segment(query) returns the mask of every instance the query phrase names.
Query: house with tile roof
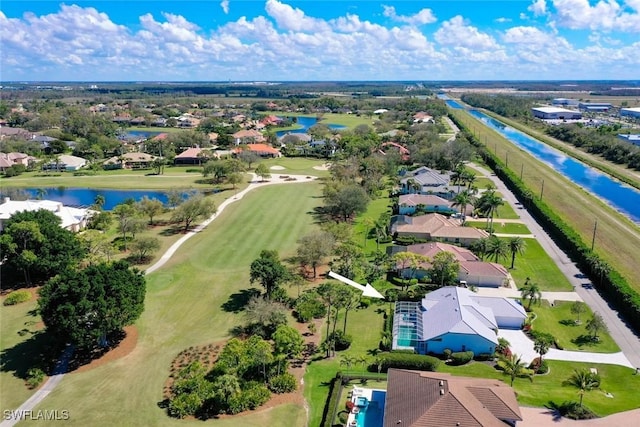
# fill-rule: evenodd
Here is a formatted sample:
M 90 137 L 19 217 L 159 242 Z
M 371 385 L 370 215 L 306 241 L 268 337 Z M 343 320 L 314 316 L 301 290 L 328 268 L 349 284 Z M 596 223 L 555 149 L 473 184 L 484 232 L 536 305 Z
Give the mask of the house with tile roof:
M 246 149 L 246 150 L 251 151 L 257 154 L 262 157 L 282 157 L 280 151 L 268 145 L 264 144 L 246 144 L 245 146 L 234 149 L 233 152 L 236 155 Z
M 174 161 L 174 165 L 201 165 L 205 163 L 212 158 L 217 158 L 218 156 L 214 151 L 210 150 L 205 150 L 201 148 L 197 147 L 192 147 L 179 154 L 175 156 Z
M 509 281 L 510 275 L 507 269 L 502 264 L 481 261 L 473 252 L 466 248 L 440 242 L 430 242 L 404 246 L 394 246 L 389 252 L 394 253 L 405 251 L 415 253 L 424 256 L 429 260 L 433 260 L 436 255 L 441 252 L 447 252 L 454 255 L 454 259 L 459 262 L 459 268 L 457 280 L 461 283 L 465 283 L 469 286 L 486 287 L 500 287 Z M 425 261 L 416 268 L 402 268 L 400 263 L 396 265 L 396 271 L 400 276 L 420 279 L 429 275 L 429 271 L 432 266 L 430 261 Z
M 250 129 L 244 129 L 237 132 L 232 135 L 234 141 L 236 145 L 247 144 L 261 143 L 267 140 L 262 133 L 256 130 Z
M 399 369 L 389 369 L 384 411 L 383 427 L 432 427 L 453 426 L 476 427 L 495 427 L 516 426 L 517 422 L 523 420 L 514 390 L 503 382 L 495 379 L 488 379 L 454 376 L 446 373 L 415 371 Z
M 87 160 L 83 158 L 75 156 L 62 154 L 57 156 L 50 162 L 43 165 L 43 169 L 51 170 L 64 171 L 76 171 L 87 165 Z
M 437 241 L 462 245 L 467 246 L 478 240 L 489 237 L 489 233 L 483 230 L 472 227 L 467 227 L 462 225 L 461 221 L 435 213 L 430 214 L 418 216 L 397 215 L 391 218 L 391 233 L 398 237 L 413 237 L 430 241 Z
M 498 297 L 481 297 L 463 287 L 446 286 L 429 293 L 418 303 L 403 302 L 396 305 L 396 314 L 394 318 L 392 349 L 412 349 L 421 354 L 442 354 L 446 348 L 454 352 L 472 351 L 476 354 L 493 354 L 498 343 L 497 328 L 512 329 L 519 329 L 527 316 L 524 308 L 513 299 Z M 408 330 L 415 331 L 411 341 L 405 339 L 404 335 Z
M 108 170 L 115 169 L 147 169 L 152 167 L 152 163 L 157 157 L 146 153 L 138 152 L 128 152 L 130 153 L 125 153 L 120 156 L 114 156 L 108 159 L 103 162 L 103 168 Z
M 433 212 L 449 215 L 459 213 L 460 209 L 458 206 L 453 207 L 453 202 L 444 198 L 434 195 L 426 194 L 401 194 L 398 199 L 398 213 L 402 215 L 410 215 L 416 213 L 419 209 L 423 212 L 431 213 Z M 470 203 L 464 210 L 465 215 L 471 215 L 473 212 L 473 207 Z

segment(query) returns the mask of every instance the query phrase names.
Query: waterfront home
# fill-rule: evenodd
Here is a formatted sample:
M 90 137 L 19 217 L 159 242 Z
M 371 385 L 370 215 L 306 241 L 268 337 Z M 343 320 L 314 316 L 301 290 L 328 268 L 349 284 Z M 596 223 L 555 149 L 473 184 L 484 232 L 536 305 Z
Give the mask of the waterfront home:
M 0 205 L 0 231 L 4 226 L 4 222 L 16 213 L 24 211 L 36 211 L 42 209 L 48 210 L 52 212 L 61 219 L 60 226 L 73 232 L 77 232 L 85 228 L 88 220 L 94 211 L 87 209 L 66 206 L 59 202 L 48 200 L 36 200 L 14 201 L 7 197 L 5 197 Z
M 463 227 L 461 221 L 456 219 L 435 213 L 430 214 L 418 216 L 397 215 L 391 218 L 391 233 L 398 237 L 413 237 L 430 241 L 437 241 L 462 245 L 467 246 L 478 240 L 489 237 L 489 233 L 483 230 L 472 227 Z
M 280 151 L 268 145 L 264 144 L 248 144 L 244 146 L 234 149 L 233 152 L 236 155 L 246 149 L 247 150 L 255 153 L 261 157 L 281 157 Z
M 256 130 L 248 129 L 244 129 L 237 132 L 232 135 L 235 145 L 247 144 L 260 143 L 266 141 L 266 139 L 262 133 Z
M 83 158 L 75 156 L 62 154 L 57 156 L 50 162 L 43 165 L 43 169 L 47 170 L 66 171 L 76 171 L 87 165 L 87 160 Z
M 449 215 L 459 213 L 459 208 L 452 206 L 453 202 L 435 195 L 413 194 L 403 194 L 399 196 L 398 205 L 398 213 L 402 215 L 410 215 L 415 213 L 419 210 L 425 213 L 439 213 Z M 473 208 L 470 204 L 466 210 L 470 214 Z
M 147 169 L 152 167 L 152 164 L 156 157 L 147 153 L 137 152 L 131 152 L 129 153 L 125 153 L 120 156 L 114 156 L 103 162 L 103 169 Z
M 508 298 L 479 296 L 464 287 L 446 286 L 429 293 L 419 303 L 402 301 L 396 304 L 393 332 L 393 349 L 412 349 L 421 354 L 443 354 L 446 349 L 454 352 L 471 351 L 476 355 L 483 354 L 493 354 L 498 343 L 497 328 L 512 329 L 519 329 L 527 316 L 523 307 L 516 301 Z
M 385 401 L 383 427 L 412 427 L 471 426 L 494 427 L 515 426 L 517 422 L 523 420 L 514 390 L 501 380 L 455 376 L 445 373 L 417 371 L 389 368 Z

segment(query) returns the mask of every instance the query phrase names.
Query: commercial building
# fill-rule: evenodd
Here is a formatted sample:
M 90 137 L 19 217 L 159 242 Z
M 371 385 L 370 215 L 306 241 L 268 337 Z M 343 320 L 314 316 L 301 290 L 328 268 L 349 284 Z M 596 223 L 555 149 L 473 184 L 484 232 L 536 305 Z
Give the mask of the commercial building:
M 553 107 L 536 107 L 532 109 L 532 113 L 534 117 L 547 120 L 548 119 L 556 119 L 573 120 L 577 120 L 582 119 L 582 114 L 578 111 L 568 110 L 563 108 Z
M 579 109 L 582 110 L 590 112 L 602 112 L 607 111 L 613 107 L 612 104 L 608 103 L 602 103 L 584 102 L 580 102 L 578 105 Z
M 620 116 L 625 117 L 629 117 L 636 118 L 636 119 L 640 118 L 640 107 L 637 107 L 633 108 L 621 108 L 620 111 Z

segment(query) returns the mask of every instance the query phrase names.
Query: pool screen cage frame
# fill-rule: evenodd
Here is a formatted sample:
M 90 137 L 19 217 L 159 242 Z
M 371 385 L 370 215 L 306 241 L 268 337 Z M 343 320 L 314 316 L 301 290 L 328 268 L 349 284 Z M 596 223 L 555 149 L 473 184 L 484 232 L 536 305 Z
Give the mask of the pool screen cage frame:
M 421 303 L 408 301 L 398 301 L 395 305 L 395 309 L 394 309 L 392 349 L 415 349 L 415 347 L 399 345 L 397 341 L 399 336 L 400 327 L 405 326 L 414 328 L 416 335 L 416 341 L 421 341 L 423 336 L 423 328 Z

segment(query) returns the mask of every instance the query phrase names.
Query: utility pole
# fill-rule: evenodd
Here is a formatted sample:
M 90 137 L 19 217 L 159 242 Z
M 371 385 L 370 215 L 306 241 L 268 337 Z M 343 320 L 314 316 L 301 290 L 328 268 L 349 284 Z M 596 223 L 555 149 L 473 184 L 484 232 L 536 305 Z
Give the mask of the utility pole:
M 523 172 L 524 162 L 523 164 L 522 162 L 521 167 L 520 175 L 520 179 L 522 182 Z
M 542 200 L 544 188 L 544 178 L 542 181 L 540 196 L 540 200 Z
M 592 241 L 591 250 L 592 251 L 594 250 L 596 234 L 598 222 L 597 217 L 595 220 L 593 231 Z
M 509 152 L 507 149 L 505 156 L 505 165 L 507 169 L 508 167 L 508 162 Z

